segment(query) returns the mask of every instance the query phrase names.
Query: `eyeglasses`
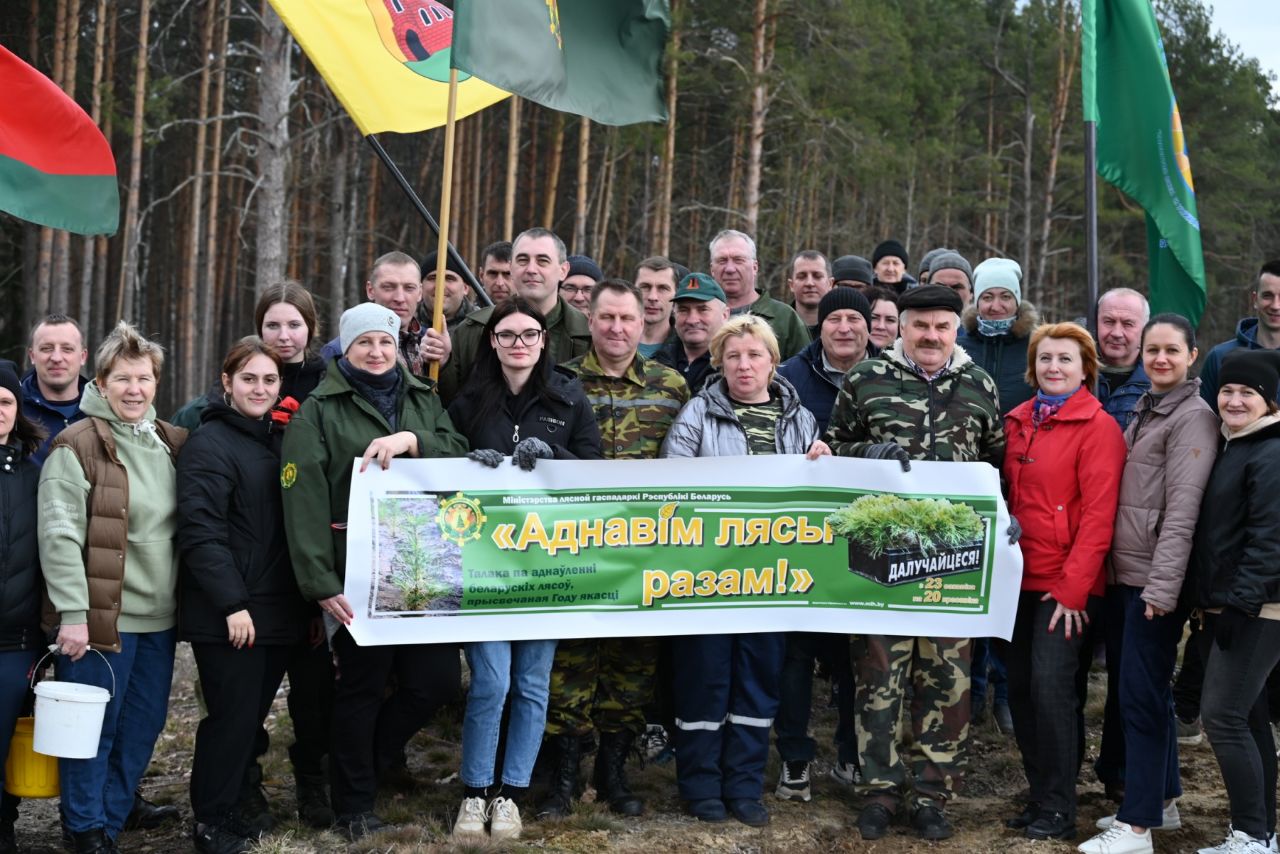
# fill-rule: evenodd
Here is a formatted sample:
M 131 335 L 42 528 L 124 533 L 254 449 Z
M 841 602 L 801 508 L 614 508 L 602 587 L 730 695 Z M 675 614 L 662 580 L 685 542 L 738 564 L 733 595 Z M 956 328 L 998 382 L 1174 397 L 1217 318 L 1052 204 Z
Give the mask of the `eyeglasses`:
M 560 287 L 561 292 L 569 296 L 589 295 L 595 285 L 574 286 L 565 284 Z
M 543 335 L 543 329 L 527 329 L 519 333 L 508 331 L 495 332 L 494 336 L 500 346 L 507 348 L 515 347 L 517 340 L 528 347 L 532 347 L 540 341 Z

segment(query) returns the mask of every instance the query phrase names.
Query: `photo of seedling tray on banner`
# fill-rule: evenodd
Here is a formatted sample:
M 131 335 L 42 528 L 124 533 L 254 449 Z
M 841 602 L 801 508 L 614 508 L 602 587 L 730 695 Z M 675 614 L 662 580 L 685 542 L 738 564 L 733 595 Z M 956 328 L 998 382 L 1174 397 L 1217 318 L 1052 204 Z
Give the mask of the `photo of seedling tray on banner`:
M 347 543 L 345 593 L 357 616 L 349 629 L 360 644 L 791 631 L 1009 638 L 1023 569 L 1020 549 L 1007 543 L 1009 521 L 996 470 L 987 464 L 914 462 L 905 474 L 896 462 L 825 457 L 813 462 L 796 455 L 644 461 L 541 461 L 532 473 L 504 463 L 494 470 L 468 460 L 395 460 L 388 470 L 355 471 L 350 498 Z

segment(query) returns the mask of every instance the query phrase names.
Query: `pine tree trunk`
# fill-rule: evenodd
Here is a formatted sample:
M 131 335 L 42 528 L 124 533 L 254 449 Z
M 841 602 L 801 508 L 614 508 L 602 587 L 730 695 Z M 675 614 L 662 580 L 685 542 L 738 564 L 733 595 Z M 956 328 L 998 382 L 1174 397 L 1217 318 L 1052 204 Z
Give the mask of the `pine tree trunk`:
M 582 116 L 580 122 L 578 149 L 577 190 L 577 200 L 574 224 L 573 241 L 573 252 L 579 254 L 586 253 L 586 229 L 588 188 L 588 176 L 590 157 L 590 144 L 591 126 L 589 118 Z
M 1030 289 L 1037 300 L 1042 299 L 1046 265 L 1049 256 L 1057 173 L 1060 157 L 1062 137 L 1067 118 L 1067 111 L 1079 56 L 1080 41 L 1074 34 L 1067 31 L 1069 10 L 1067 0 L 1059 0 L 1057 75 L 1054 104 L 1051 122 L 1049 159 L 1046 171 L 1042 221 L 1039 238 L 1039 250 Z M 1067 55 L 1067 43 L 1071 44 L 1071 54 Z
M 667 72 L 666 91 L 667 108 L 669 116 L 666 128 L 658 219 L 658 234 L 651 251 L 665 257 L 669 255 L 674 181 L 674 165 L 676 144 L 678 85 L 678 53 L 680 49 L 681 32 L 674 24 L 674 19 L 677 2 L 672 0 L 671 5 L 673 24 L 670 43 L 667 55 L 669 60 Z
M 71 312 L 70 297 L 70 232 L 58 229 L 53 236 L 50 297 L 50 310 L 59 313 Z M 75 99 L 79 41 L 80 0 L 69 0 L 66 20 L 63 71 L 60 85 L 70 98 Z
M 753 18 L 753 80 L 745 196 L 745 230 L 754 237 L 758 232 L 760 209 L 763 151 L 763 146 L 769 102 L 768 75 L 772 65 L 776 29 L 769 15 L 769 0 L 755 0 Z
M 137 285 L 140 236 L 138 232 L 140 189 L 142 177 L 142 148 L 145 114 L 151 0 L 140 0 L 138 52 L 136 56 L 133 107 L 133 123 L 130 152 L 130 176 L 127 194 L 124 226 L 122 230 L 123 258 L 115 313 L 118 318 L 132 319 Z
M 334 122 L 329 131 L 330 142 L 329 147 L 334 156 L 335 165 L 330 176 L 329 223 L 328 247 L 329 251 L 329 278 L 327 291 L 328 313 L 328 327 L 336 330 L 342 313 L 346 308 L 345 285 L 352 238 L 350 211 L 347 205 L 347 177 L 351 167 L 348 139 L 349 135 L 343 122 Z
M 91 289 L 91 317 L 95 325 L 88 328 L 87 343 L 91 341 L 95 343 L 104 336 L 110 319 L 108 315 L 108 301 L 110 254 L 110 246 L 107 238 L 101 236 L 94 239 L 94 252 L 93 283 Z M 108 93 L 112 95 L 110 101 L 114 101 L 118 11 L 118 3 L 107 3 L 107 43 L 105 51 L 105 67 L 103 78 Z M 114 127 L 114 111 L 108 109 L 103 116 L 102 127 L 104 136 L 109 142 L 112 138 Z
M 509 99 L 508 120 L 508 134 L 502 239 L 509 241 L 514 238 L 515 199 L 518 164 L 521 112 L 521 99 L 514 95 Z
M 288 204 L 286 180 L 289 164 L 289 105 L 292 39 L 282 20 L 270 5 L 263 1 L 262 8 L 263 28 L 259 79 L 259 115 L 261 134 L 258 150 L 259 184 L 257 195 L 255 295 L 260 295 L 266 287 L 283 279 L 286 272 L 286 239 L 289 227 L 285 221 Z
M 90 116 L 95 125 L 101 125 L 102 89 L 105 54 L 107 6 L 106 0 L 97 0 L 95 10 L 94 52 L 91 91 Z M 96 238 L 91 236 L 83 237 L 80 279 L 75 311 L 86 334 L 86 346 L 91 332 L 95 327 L 96 319 L 91 309 L 92 289 L 95 268 L 94 261 Z
M 228 44 L 231 4 L 231 0 L 216 0 L 221 8 L 219 16 L 220 26 L 217 41 L 214 87 L 208 211 L 206 221 L 204 262 L 207 269 L 206 286 L 197 292 L 197 315 L 206 322 L 215 322 L 222 292 L 229 285 L 219 266 L 220 254 L 218 250 L 219 220 L 219 209 L 221 198 L 222 136 L 226 86 L 226 56 Z M 199 376 L 207 376 L 213 373 L 216 336 L 211 334 L 199 335 L 200 355 Z
M 541 223 L 544 228 L 553 229 L 555 208 L 559 187 L 562 165 L 565 134 L 564 114 L 557 111 L 552 134 L 552 151 L 549 167 L 550 171 L 548 177 Z

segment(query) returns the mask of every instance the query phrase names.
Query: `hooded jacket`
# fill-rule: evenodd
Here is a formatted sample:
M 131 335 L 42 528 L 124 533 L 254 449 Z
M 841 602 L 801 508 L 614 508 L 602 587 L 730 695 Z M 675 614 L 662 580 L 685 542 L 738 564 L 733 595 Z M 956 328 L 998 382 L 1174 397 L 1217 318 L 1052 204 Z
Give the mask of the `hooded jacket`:
M 866 360 L 851 368 L 835 401 L 825 439 L 835 455 L 857 457 L 868 445 L 892 442 L 903 446 L 913 459 L 944 461 L 985 461 L 999 469 L 1005 453 L 1005 437 L 1000 420 L 998 393 L 994 381 L 959 347 L 955 348 L 950 364 L 933 380 L 926 380 L 907 362 L 901 338 L 878 359 Z
M 1040 323 L 1038 311 L 1032 303 L 1024 300 L 1019 303 L 1014 322 L 1005 334 L 994 336 L 983 335 L 979 330 L 976 306 L 970 306 L 962 316 L 957 342 L 973 360 L 989 374 L 995 382 L 999 392 L 1001 415 L 1006 415 L 1016 406 L 1034 397 L 1035 389 L 1026 382 L 1027 356 L 1030 335 Z
M 1112 546 L 1107 562 L 1107 583 L 1143 588 L 1142 601 L 1168 612 L 1176 608 L 1185 576 L 1203 493 L 1217 454 L 1219 440 L 1218 419 L 1199 396 L 1200 380 L 1194 379 L 1181 384 L 1156 401 L 1148 394 L 1139 399 L 1134 418 L 1123 435 L 1128 451 L 1121 482 Z
M 49 453 L 53 440 L 60 431 L 82 420 L 86 417 L 77 405 L 70 417 L 66 417 L 44 398 L 40 391 L 35 372 L 33 368 L 25 374 L 21 381 L 23 412 L 27 417 L 43 426 L 47 434 L 40 447 L 31 459 L 38 465 L 42 465 Z M 81 375 L 78 379 L 78 389 L 77 402 L 82 397 L 88 380 Z
M 458 457 L 468 450 L 466 441 L 455 429 L 433 389 L 410 374 L 404 364 L 395 365 L 401 376 L 398 394 L 396 432 L 371 403 L 355 391 L 334 361 L 329 362 L 326 377 L 291 420 L 283 442 L 280 482 L 283 489 L 284 517 L 292 564 L 300 591 L 306 600 L 322 600 L 342 593 L 345 569 L 348 505 L 353 457 L 361 457 L 374 439 L 407 430 L 417 435 L 419 457 Z
M 23 452 L 20 441 L 14 440 L 10 445 L 0 445 L 0 651 L 34 650 L 43 646 L 44 638 L 40 625 L 43 586 L 38 552 L 37 495 L 40 467 L 31 457 Z
M 203 427 L 186 442 L 177 460 L 178 512 L 178 544 L 182 559 L 179 586 L 179 628 L 182 641 L 225 643 L 227 638 L 226 616 L 247 608 L 253 621 L 257 645 L 288 645 L 300 640 L 309 611 L 298 590 L 288 553 L 279 476 L 281 431 L 270 419 L 250 420 L 219 400 L 210 402 L 202 414 Z
M 1213 411 L 1217 413 L 1218 375 L 1223 358 L 1229 353 L 1237 349 L 1255 350 L 1264 349 L 1257 343 L 1257 336 L 1259 321 L 1257 317 L 1249 317 L 1239 320 L 1234 338 L 1216 345 L 1209 353 L 1199 375 L 1202 382 L 1200 393 Z
M 45 617 L 48 624 L 88 624 L 90 644 L 99 649 L 120 650 L 119 632 L 141 633 L 167 630 L 175 625 L 177 576 L 175 459 L 188 432 L 155 418 L 153 406 L 136 426 L 120 420 L 94 383 L 87 384 L 80 407 L 88 418 L 60 432 L 42 469 L 38 495 L 41 533 L 40 554 L 48 595 Z
M 547 377 L 547 399 L 531 394 L 513 396 L 508 393 L 502 406 L 481 418 L 478 409 L 482 395 L 476 383 L 471 383 L 449 407 L 448 416 L 473 449 L 493 449 L 510 456 L 519 440 L 539 437 L 551 447 L 556 459 L 601 459 L 601 438 L 594 412 L 579 382 L 564 368 L 554 368 Z
M 1276 522 L 1276 496 L 1280 494 L 1280 416 L 1264 416 L 1266 423 L 1250 433 L 1222 441 L 1201 502 L 1188 576 L 1192 604 L 1204 608 L 1233 607 L 1250 616 L 1272 616 L 1272 603 L 1280 603 L 1280 526 Z
M 1007 442 L 1003 471 L 1008 493 L 1008 510 L 1022 526 L 1023 590 L 1050 593 L 1061 605 L 1078 611 L 1084 608 L 1090 595 L 1101 595 L 1105 590 L 1103 562 L 1111 543 L 1126 447 L 1120 429 L 1087 388 L 1080 388 L 1058 411 L 1033 429 L 1034 399 L 1018 406 L 1004 419 Z
M 824 352 L 820 338 L 816 338 L 799 353 L 782 363 L 777 372 L 789 381 L 797 391 L 802 403 L 814 416 L 818 424 L 820 433 L 826 431 L 834 403 L 841 386 L 830 379 L 825 370 L 823 358 Z M 868 338 L 864 360 L 880 356 L 879 348 Z
M 745 456 L 749 453 L 746 434 L 735 412 L 724 379 L 709 384 L 682 409 L 667 434 L 662 446 L 660 457 L 698 457 Z M 775 448 L 777 454 L 804 454 L 819 434 L 814 416 L 801 404 L 798 394 L 788 381 L 776 376 L 770 385 L 770 393 L 780 398 L 782 413 L 775 425 Z

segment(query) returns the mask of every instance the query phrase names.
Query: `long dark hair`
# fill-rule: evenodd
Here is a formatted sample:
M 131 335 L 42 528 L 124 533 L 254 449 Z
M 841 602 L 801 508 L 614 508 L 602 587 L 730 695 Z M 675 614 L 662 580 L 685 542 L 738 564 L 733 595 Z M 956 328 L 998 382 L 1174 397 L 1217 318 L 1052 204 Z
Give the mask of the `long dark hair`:
M 23 403 L 21 395 L 15 395 L 17 403 L 17 414 L 10 435 L 10 442 L 17 440 L 20 444 L 23 455 L 29 456 L 35 453 L 40 447 L 47 434 L 45 428 L 40 424 L 27 417 L 23 411 Z
M 255 335 L 261 336 L 266 312 L 275 305 L 283 303 L 291 305 L 299 312 L 308 331 L 308 336 L 304 351 L 304 360 L 315 356 L 319 350 L 320 324 L 312 295 L 298 282 L 291 280 L 285 280 L 268 287 L 258 299 L 254 310 Z
M 522 314 L 532 318 L 544 332 L 543 348 L 523 391 L 545 399 L 549 398 L 548 374 L 552 368 L 548 342 L 544 339 L 547 328 L 545 316 L 523 296 L 514 295 L 496 304 L 484 328 L 468 384 L 477 398 L 472 424 L 479 424 L 500 408 L 509 390 L 502 366 L 492 344 L 492 337 L 497 325 L 511 315 Z M 471 432 L 472 425 L 465 425 L 464 432 Z

